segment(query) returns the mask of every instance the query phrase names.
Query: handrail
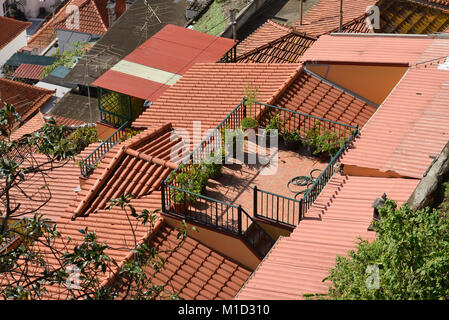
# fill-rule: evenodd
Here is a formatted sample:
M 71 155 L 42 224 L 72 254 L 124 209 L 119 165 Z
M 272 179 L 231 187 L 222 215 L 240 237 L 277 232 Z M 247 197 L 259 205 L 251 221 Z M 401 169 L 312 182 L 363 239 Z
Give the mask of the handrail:
M 254 215 L 255 217 L 265 219 L 276 223 L 285 225 L 289 227 L 295 227 L 302 220 L 303 216 L 302 204 L 303 200 L 299 200 L 280 195 L 260 189 L 256 185 L 253 189 L 253 198 Z M 276 207 L 276 215 L 274 208 L 269 209 L 268 206 L 270 204 Z M 290 215 L 290 211 L 294 211 L 292 215 Z M 271 196 L 271 201 L 267 199 Z M 276 204 L 274 204 L 274 199 L 276 199 Z M 280 204 L 279 198 L 282 200 Z M 261 196 L 259 199 L 259 192 Z
M 90 171 L 94 169 L 96 164 L 103 158 L 108 151 L 118 143 L 123 136 L 123 130 L 130 122 L 126 122 L 118 128 L 112 135 L 105 140 L 92 152 L 84 159 L 82 160 L 81 165 L 81 174 L 85 177 L 87 177 Z
M 353 133 L 350 136 L 336 154 L 334 155 L 329 163 L 319 176 L 317 178 L 313 184 L 305 193 L 302 199 L 304 204 L 303 207 L 303 214 L 309 208 L 319 195 L 324 187 L 333 175 L 334 173 L 334 167 L 336 163 L 348 146 L 357 136 L 359 132 L 358 125 Z
M 267 104 L 259 102 L 255 102 L 255 104 L 257 104 L 287 112 L 296 114 L 304 116 L 304 117 L 313 118 L 319 121 L 321 121 L 336 124 L 345 127 L 356 129 L 356 127 L 351 125 L 346 124 L 331 120 L 303 113 L 296 111 L 283 108 L 272 105 Z
M 259 229 L 256 234 L 265 234 L 274 244 L 274 241 L 241 206 L 234 205 L 174 186 L 168 183 L 170 176 L 162 182 L 162 193 L 163 211 L 183 216 L 187 219 L 194 220 L 238 235 L 247 240 L 254 248 L 254 245 L 245 233 L 248 229 L 242 231 L 242 224 L 249 228 L 249 223 Z M 298 200 L 275 194 L 271 192 L 255 189 L 254 198 L 254 217 L 271 218 L 260 214 L 257 210 L 257 193 L 265 194 L 275 198 L 279 201 L 288 201 L 288 206 L 292 205 L 294 214 L 286 220 L 272 217 L 271 220 L 280 223 L 295 227 L 303 218 L 306 211 L 327 182 L 333 174 L 333 166 L 345 149 L 350 141 L 358 134 L 358 126 L 353 126 L 287 109 L 259 102 L 254 102 L 254 116 L 258 113 L 260 117 L 266 109 L 257 109 L 257 105 L 282 111 L 292 115 L 287 119 L 296 121 L 298 115 L 298 124 L 308 119 L 309 124 L 315 120 L 323 122 L 319 129 L 331 130 L 333 128 L 341 137 L 345 137 L 345 141 L 336 155 L 332 157 L 331 161 L 302 199 Z M 196 160 L 197 154 L 203 160 L 203 153 L 206 147 L 214 143 L 222 143 L 217 135 L 225 124 L 235 127 L 240 127 L 240 122 L 247 114 L 245 99 L 243 99 L 216 127 L 182 162 L 173 172 L 179 171 L 182 165 L 192 164 L 192 159 Z M 172 197 L 171 191 L 184 193 L 180 204 L 185 207 L 175 207 L 176 203 L 168 202 L 166 197 Z M 187 214 L 186 203 L 186 195 L 194 196 L 199 211 L 194 210 Z M 238 214 L 237 230 L 235 226 L 235 210 Z M 226 224 L 231 220 L 234 224 L 230 226 Z M 351 128 L 349 138 L 347 138 L 348 129 Z M 242 218 L 246 219 L 247 224 L 242 223 Z M 174 206 L 167 208 L 166 203 Z M 251 106 L 249 111 L 253 117 Z M 293 124 L 295 130 L 300 129 Z M 173 212 L 178 208 L 180 212 Z
M 244 98 L 228 115 L 224 118 L 210 134 L 204 139 L 201 142 L 178 166 L 173 172 L 177 172 L 182 165 L 188 163 L 188 162 L 201 147 L 220 130 L 221 126 L 229 119 L 236 110 L 244 104 L 245 100 Z M 164 181 L 164 183 L 168 184 L 169 177 L 167 177 Z

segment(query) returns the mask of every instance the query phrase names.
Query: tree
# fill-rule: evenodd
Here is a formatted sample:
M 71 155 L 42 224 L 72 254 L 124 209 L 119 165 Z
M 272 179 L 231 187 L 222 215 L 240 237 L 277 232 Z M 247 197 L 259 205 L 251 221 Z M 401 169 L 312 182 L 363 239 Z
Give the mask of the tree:
M 133 252 L 133 258 L 120 265 L 120 261 L 115 261 L 108 253 L 111 248 L 108 244 L 99 242 L 95 231 L 84 229 L 78 230 L 83 236 L 81 241 L 74 241 L 60 232 L 57 225 L 48 220 L 40 213 L 40 209 L 52 198 L 51 188 L 44 180 L 52 170 L 64 165 L 73 158 L 79 150 L 76 139 L 71 139 L 70 130 L 64 126 L 58 126 L 53 119 L 45 124 L 41 130 L 14 141 L 10 139 L 14 122 L 21 120 L 19 116 L 12 105 L 6 104 L 0 111 L 0 132 L 2 136 L 0 143 L 0 297 L 4 299 L 46 299 L 49 287 L 61 289 L 59 299 L 137 299 L 178 298 L 176 292 L 167 284 L 160 286 L 153 284 L 154 274 L 164 268 L 165 262 L 157 248 L 138 242 L 135 235 L 133 246 L 129 250 Z M 124 195 L 110 201 L 109 211 L 116 207 L 124 212 L 129 222 L 132 234 L 137 221 L 148 228 L 151 233 L 158 218 L 157 211 L 151 212 L 145 209 L 138 213 L 131 204 L 132 195 Z M 33 174 L 43 176 L 44 186 L 32 189 L 22 187 Z M 187 236 L 187 226 L 183 221 L 183 227 L 178 230 L 178 237 L 182 240 L 178 246 L 169 250 L 174 250 L 181 245 Z M 39 203 L 32 207 L 24 207 L 20 200 L 20 196 Z M 153 273 L 145 272 L 144 266 L 152 266 Z M 76 283 L 72 286 L 72 277 L 76 271 Z M 115 280 L 108 283 L 108 279 Z
M 331 270 L 328 279 L 333 283 L 328 292 L 331 299 L 392 299 L 396 300 L 413 299 L 449 299 L 449 222 L 447 215 L 428 208 L 422 210 L 412 211 L 406 203 L 399 209 L 394 201 L 387 200 L 384 208 L 379 209 L 381 219 L 373 224 L 378 238 L 371 242 L 360 240 L 355 251 L 351 251 L 348 257 L 337 257 L 335 267 Z

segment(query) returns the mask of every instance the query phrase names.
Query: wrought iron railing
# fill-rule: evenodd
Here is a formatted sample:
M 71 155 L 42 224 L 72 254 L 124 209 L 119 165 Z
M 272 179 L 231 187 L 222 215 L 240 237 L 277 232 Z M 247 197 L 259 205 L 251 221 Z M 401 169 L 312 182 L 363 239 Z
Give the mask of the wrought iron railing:
M 259 120 L 259 125 L 263 127 L 266 126 L 272 117 L 277 116 L 279 123 L 280 121 L 281 126 L 279 130 L 281 134 L 287 131 L 295 131 L 299 133 L 302 138 L 307 138 L 307 133 L 312 129 L 317 129 L 316 134 L 325 134 L 327 130 L 335 134 L 340 138 L 346 138 L 350 136 L 356 128 L 356 127 L 349 125 L 307 114 L 271 105 L 258 102 L 255 102 L 253 106 L 247 106 L 247 116 L 252 117 Z
M 237 55 L 236 50 L 237 44 L 235 44 L 231 49 L 227 51 L 225 55 L 217 62 L 220 63 L 235 63 L 237 58 L 236 55 Z
M 163 182 L 161 188 L 162 207 L 164 213 L 168 213 L 174 215 L 187 221 L 192 221 L 207 226 L 211 227 L 222 232 L 241 237 L 256 251 L 260 258 L 263 258 L 274 243 L 274 241 L 264 230 L 242 207 L 231 204 L 202 195 L 191 192 L 171 185 L 167 185 Z
M 349 137 L 341 147 L 338 152 L 334 155 L 327 166 L 318 177 L 315 181 L 313 185 L 305 192 L 303 199 L 303 207 L 302 205 L 303 214 L 307 211 L 314 202 L 326 185 L 331 178 L 339 169 L 337 165 L 338 160 L 355 138 L 358 136 L 359 132 L 358 125 Z
M 298 200 L 273 193 L 259 189 L 255 186 L 253 189 L 253 193 L 254 201 L 253 199 L 254 217 L 265 219 L 275 223 L 284 225 L 288 227 L 294 227 L 303 219 L 302 199 Z
M 105 140 L 90 154 L 86 158 L 82 160 L 80 164 L 81 170 L 81 174 L 85 177 L 87 177 L 91 171 L 95 169 L 99 161 L 105 156 L 108 151 L 118 143 L 119 143 L 126 133 L 125 133 L 124 129 L 128 126 L 128 122 L 123 123 L 112 135 Z
M 338 159 L 358 133 L 358 127 L 348 125 L 322 118 L 262 103 L 256 102 L 249 106 L 244 98 L 232 111 L 194 150 L 175 171 L 189 172 L 213 153 L 222 152 L 223 148 L 223 130 L 240 128 L 242 120 L 246 117 L 252 117 L 258 120 L 260 126 L 266 126 L 272 116 L 277 116 L 281 124 L 280 129 L 281 133 L 288 131 L 297 131 L 303 139 L 307 139 L 309 131 L 313 129 L 316 134 L 324 134 L 330 132 L 338 137 L 339 141 L 344 141 L 339 150 L 331 159 L 329 164 L 308 190 L 304 191 L 305 195 L 302 199 L 293 199 L 267 191 L 254 188 L 254 196 L 253 213 L 255 217 L 265 219 L 292 227 L 296 226 L 303 218 L 305 213 L 335 172 L 335 167 Z M 240 221 L 238 215 L 242 216 L 240 207 L 214 199 L 183 189 L 182 186 L 177 186 L 167 178 L 164 182 L 164 200 L 163 207 L 166 212 L 180 215 L 198 222 L 213 226 L 219 230 L 223 230 L 243 236 L 242 231 L 244 226 L 248 227 L 245 221 Z M 181 199 L 190 199 L 191 201 L 184 200 L 182 205 L 171 204 L 167 199 L 172 199 L 175 192 L 184 194 Z M 186 210 L 187 202 L 193 202 L 192 209 Z M 237 221 L 235 225 L 229 226 L 229 221 Z M 189 213 L 188 217 L 180 211 L 182 209 Z M 223 215 L 227 219 L 220 220 Z M 252 219 L 249 215 L 246 219 Z M 255 224 L 262 230 L 260 226 Z

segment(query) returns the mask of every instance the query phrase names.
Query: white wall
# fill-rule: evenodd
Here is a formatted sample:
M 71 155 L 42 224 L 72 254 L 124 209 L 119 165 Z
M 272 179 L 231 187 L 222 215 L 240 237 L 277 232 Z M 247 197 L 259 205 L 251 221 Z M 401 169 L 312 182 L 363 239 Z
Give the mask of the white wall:
M 27 41 L 26 30 L 25 30 L 21 33 L 13 40 L 0 50 L 0 69 L 6 61 L 15 53 L 20 49 L 25 46 L 27 45 Z

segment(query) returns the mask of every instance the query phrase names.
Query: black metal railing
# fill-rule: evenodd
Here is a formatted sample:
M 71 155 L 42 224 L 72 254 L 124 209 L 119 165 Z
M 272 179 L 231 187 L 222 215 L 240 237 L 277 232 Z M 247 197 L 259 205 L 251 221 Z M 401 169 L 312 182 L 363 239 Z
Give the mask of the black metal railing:
M 306 191 L 303 198 L 302 197 L 303 203 L 302 209 L 305 213 L 314 202 L 326 185 L 333 175 L 338 171 L 337 162 L 341 156 L 352 142 L 358 135 L 359 130 L 357 126 L 353 132 L 341 147 L 338 152 L 334 155 L 327 166 L 318 177 L 315 181 L 313 185 Z
M 278 224 L 282 224 L 288 227 L 295 227 L 303 219 L 302 199 L 298 200 L 287 197 L 270 192 L 258 189 L 256 185 L 253 189 L 253 198 L 254 215 L 255 217 L 265 219 Z
M 356 127 L 319 117 L 267 104 L 255 102 L 253 106 L 247 106 L 247 116 L 258 119 L 259 125 L 263 127 L 266 126 L 273 117 L 276 117 L 276 121 L 280 124 L 279 130 L 281 134 L 287 131 L 294 131 L 300 134 L 301 138 L 306 139 L 310 130 L 314 130 L 315 133 L 323 135 L 327 132 L 335 133 L 337 137 L 346 139 L 348 137 L 356 130 Z
M 227 51 L 225 55 L 217 62 L 219 63 L 235 63 L 236 61 L 237 55 L 236 50 L 237 44 L 235 44 L 231 49 Z
M 106 154 L 109 150 L 122 140 L 126 133 L 125 133 L 124 129 L 128 126 L 128 122 L 123 123 L 112 135 L 105 140 L 90 154 L 86 158 L 82 160 L 80 164 L 81 172 L 82 176 L 87 177 L 91 171 L 95 169 L 98 163 Z
M 175 171 L 186 173 L 191 172 L 209 156 L 223 151 L 223 133 L 225 129 L 236 129 L 241 127 L 242 120 L 247 117 L 252 117 L 258 120 L 260 126 L 265 126 L 271 121 L 273 116 L 277 116 L 281 134 L 287 131 L 297 131 L 303 139 L 307 139 L 311 129 L 316 135 L 332 133 L 331 139 L 339 138 L 338 142 L 341 146 L 338 152 L 332 158 L 329 164 L 309 189 L 304 191 L 305 195 L 302 199 L 294 199 L 256 188 L 254 190 L 254 196 L 253 213 L 255 217 L 262 218 L 294 228 L 304 217 L 306 212 L 335 172 L 338 159 L 359 132 L 357 127 L 258 102 L 248 104 L 244 98 L 232 111 L 194 150 Z M 175 179 L 168 183 L 169 177 L 163 182 L 163 207 L 165 212 L 176 214 L 209 226 L 244 237 L 250 223 L 260 229 L 256 232 L 264 233 L 263 229 L 248 215 L 242 215 L 241 207 L 185 190 L 182 186 L 174 184 Z M 172 203 L 169 199 L 176 200 L 181 203 Z
M 274 243 L 274 241 L 254 219 L 241 207 L 218 200 L 202 195 L 196 194 L 174 186 L 166 184 L 162 182 L 161 189 L 162 207 L 163 212 L 174 215 L 187 221 L 192 221 L 207 226 L 211 227 L 222 232 L 241 237 L 256 251 L 260 258 L 263 258 Z

